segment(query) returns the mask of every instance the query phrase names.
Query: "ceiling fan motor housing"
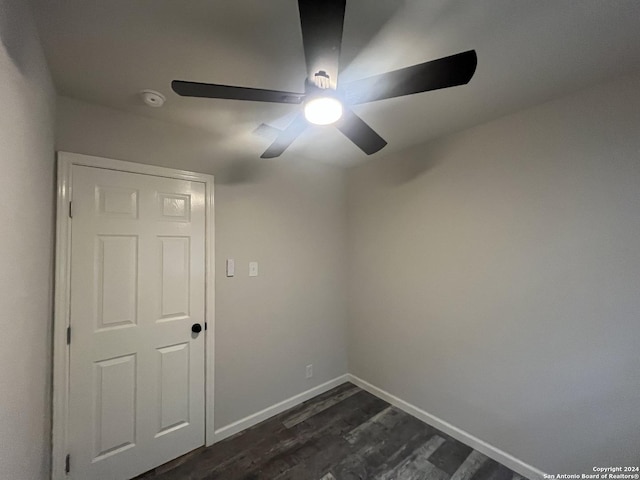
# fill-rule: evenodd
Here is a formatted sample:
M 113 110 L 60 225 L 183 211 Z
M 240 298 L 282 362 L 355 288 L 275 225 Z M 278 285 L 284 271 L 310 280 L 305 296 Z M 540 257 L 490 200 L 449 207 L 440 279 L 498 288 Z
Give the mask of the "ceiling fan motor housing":
M 321 70 L 314 75 L 314 82 L 316 87 L 322 89 L 326 89 L 330 88 L 330 77 L 325 71 Z

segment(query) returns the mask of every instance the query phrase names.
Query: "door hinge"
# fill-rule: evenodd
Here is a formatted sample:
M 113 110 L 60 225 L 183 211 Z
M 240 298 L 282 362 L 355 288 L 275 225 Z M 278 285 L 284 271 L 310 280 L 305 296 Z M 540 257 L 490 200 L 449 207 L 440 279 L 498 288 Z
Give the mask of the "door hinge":
M 70 471 L 70 454 L 67 454 L 65 458 L 65 472 L 67 475 Z
M 73 218 L 72 201 L 70 201 L 69 204 L 69 210 L 68 214 L 69 218 Z
M 71 337 L 71 327 L 69 326 L 68 325 L 66 333 L 66 337 L 67 345 L 70 345 Z

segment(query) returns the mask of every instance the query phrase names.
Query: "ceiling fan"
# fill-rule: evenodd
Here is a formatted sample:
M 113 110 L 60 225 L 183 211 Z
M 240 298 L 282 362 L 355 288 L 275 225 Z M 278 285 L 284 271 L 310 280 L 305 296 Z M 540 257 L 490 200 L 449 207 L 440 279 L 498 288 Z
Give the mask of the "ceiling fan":
M 355 81 L 342 85 L 337 82 L 346 0 L 298 0 L 304 50 L 308 75 L 305 84 L 305 93 L 300 93 L 174 80 L 171 87 L 180 96 L 294 104 L 304 104 L 304 108 L 284 130 L 280 130 L 275 140 L 260 158 L 272 158 L 280 156 L 310 124 L 323 125 L 334 125 L 368 156 L 382 149 L 388 143 L 351 110 L 349 106 L 390 98 L 466 84 L 471 80 L 477 65 L 476 51 L 472 50 Z

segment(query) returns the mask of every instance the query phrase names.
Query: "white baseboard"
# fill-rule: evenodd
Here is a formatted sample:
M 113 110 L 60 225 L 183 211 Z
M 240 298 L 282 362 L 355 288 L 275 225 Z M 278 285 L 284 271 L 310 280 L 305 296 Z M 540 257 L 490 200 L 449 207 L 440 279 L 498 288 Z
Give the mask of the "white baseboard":
M 356 385 L 381 399 L 386 401 L 413 416 L 451 436 L 518 473 L 532 480 L 543 479 L 545 474 L 540 470 L 489 444 L 459 428 L 369 383 L 352 374 L 348 374 L 347 377 L 350 382 Z
M 280 402 L 239 420 L 214 431 L 214 443 L 222 440 L 257 424 L 287 410 L 348 381 L 348 375 L 345 374 Z

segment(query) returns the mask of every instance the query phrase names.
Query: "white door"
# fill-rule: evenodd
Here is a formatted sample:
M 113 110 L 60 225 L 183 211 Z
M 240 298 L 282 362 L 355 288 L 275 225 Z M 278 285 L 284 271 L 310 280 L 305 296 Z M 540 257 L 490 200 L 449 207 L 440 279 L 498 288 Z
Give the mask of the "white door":
M 69 413 L 68 440 L 71 478 L 79 480 L 129 479 L 204 444 L 205 403 L 205 187 L 203 183 L 75 165 L 72 169 L 72 195 Z M 194 324 L 202 326 L 202 333 L 191 332 Z

